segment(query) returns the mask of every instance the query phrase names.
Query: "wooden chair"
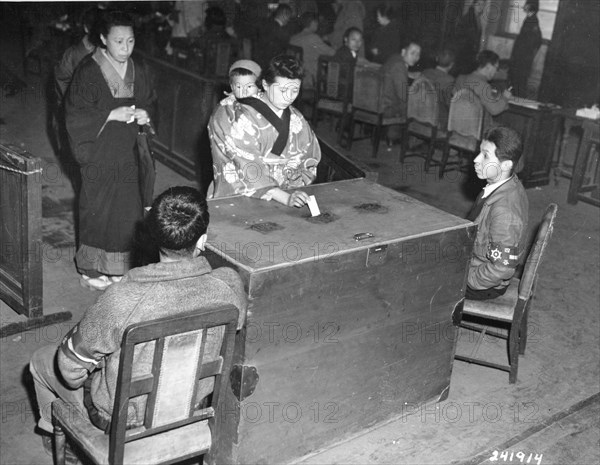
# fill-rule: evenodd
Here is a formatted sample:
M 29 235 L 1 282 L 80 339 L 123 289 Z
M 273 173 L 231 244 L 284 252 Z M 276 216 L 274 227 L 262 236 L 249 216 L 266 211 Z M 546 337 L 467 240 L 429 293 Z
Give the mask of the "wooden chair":
M 404 117 L 384 117 L 382 93 L 383 95 L 383 76 L 378 67 L 371 66 L 357 67 L 355 72 L 352 103 L 351 120 L 349 132 L 349 141 L 348 145 L 350 149 L 354 138 L 354 126 L 356 122 L 374 126 L 372 137 L 372 155 L 375 159 L 379 147 L 381 136 L 382 128 L 394 125 L 400 125 L 402 143 L 401 143 L 399 159 L 402 164 L 407 144 L 407 119 Z
M 322 112 L 339 117 L 338 144 L 341 140 L 342 134 L 349 110 L 352 96 L 353 64 L 337 61 L 334 57 L 321 55 L 318 59 L 316 81 L 315 93 L 311 115 L 313 126 L 317 125 L 319 116 Z
M 459 157 L 458 162 L 460 165 L 460 157 L 464 152 L 473 153 L 478 153 L 482 132 L 484 113 L 484 109 L 477 95 L 473 93 L 470 89 L 460 89 L 454 95 L 450 105 L 447 136 L 444 144 L 444 148 L 440 164 L 439 177 L 442 178 L 447 166 L 451 148 L 457 150 Z M 432 157 L 426 162 L 429 167 L 432 161 Z
M 528 314 L 534 295 L 538 274 L 538 269 L 544 253 L 552 234 L 558 207 L 552 202 L 544 213 L 533 245 L 527 257 L 521 279 L 513 277 L 505 294 L 494 299 L 478 301 L 465 299 L 461 310 L 460 305 L 453 316 L 454 323 L 465 329 L 481 332 L 474 351 L 478 348 L 486 334 L 508 340 L 508 365 L 503 365 L 475 357 L 460 355 L 455 355 L 455 359 L 489 367 L 509 372 L 509 383 L 514 384 L 517 378 L 518 364 L 518 356 L 524 354 L 527 340 L 527 326 Z M 500 330 L 489 330 L 490 325 Z M 462 321 L 465 316 L 467 321 Z
M 436 90 L 433 84 L 426 77 L 420 77 L 413 82 L 409 89 L 408 102 L 408 131 L 409 135 L 428 142 L 426 153 L 408 151 L 404 156 L 415 155 L 425 155 L 425 170 L 428 171 L 429 167 L 429 162 L 433 158 L 436 142 L 445 140 L 446 134 L 444 130 L 440 130 L 439 125 L 439 105 Z
M 97 464 L 143 464 L 172 463 L 207 453 L 211 446 L 211 431 L 220 420 L 216 414 L 220 390 L 228 384 L 239 310 L 231 305 L 224 305 L 210 310 L 197 311 L 134 324 L 127 328 L 122 338 L 119 369 L 111 425 L 108 433 L 96 428 L 86 416 L 76 412 L 60 399 L 52 403 L 52 414 L 55 430 L 56 464 L 65 465 L 65 434 Z M 134 375 L 134 353 L 149 343 L 155 345 L 151 373 Z M 130 399 L 146 395 L 144 425 L 130 429 L 127 423 Z

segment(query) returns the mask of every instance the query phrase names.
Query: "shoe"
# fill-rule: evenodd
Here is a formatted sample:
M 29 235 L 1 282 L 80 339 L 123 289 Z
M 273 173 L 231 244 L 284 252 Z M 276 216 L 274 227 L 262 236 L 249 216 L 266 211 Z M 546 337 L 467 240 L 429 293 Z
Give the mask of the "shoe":
M 114 275 L 116 276 L 110 276 L 109 278 L 112 283 L 117 283 L 121 281 L 123 277 L 124 276 L 118 276 Z
M 90 278 L 89 276 L 82 274 L 80 278 L 80 285 L 85 288 L 93 290 L 103 291 L 113 283 L 107 276 L 102 275 L 96 278 Z
M 82 465 L 82 463 L 67 442 L 65 445 L 65 465 Z M 47 454 L 54 458 L 54 436 L 48 433 L 42 434 L 42 440 L 44 449 Z

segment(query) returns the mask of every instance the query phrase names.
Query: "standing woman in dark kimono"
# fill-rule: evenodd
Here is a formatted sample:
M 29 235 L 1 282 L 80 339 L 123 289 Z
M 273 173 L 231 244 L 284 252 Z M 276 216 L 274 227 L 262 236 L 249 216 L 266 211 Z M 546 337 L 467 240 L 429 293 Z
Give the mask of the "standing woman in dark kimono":
M 130 59 L 135 43 L 132 18 L 125 13 L 113 11 L 107 13 L 100 30 L 101 46 L 83 60 L 74 75 L 66 101 L 66 123 L 73 152 L 81 168 L 82 183 L 79 200 L 79 242 L 76 258 L 76 263 L 82 286 L 101 291 L 117 280 L 129 269 L 131 243 L 136 222 L 143 217 L 143 207 L 139 187 L 136 139 L 139 125 L 147 124 L 150 119 L 147 111 L 152 95 L 147 74 L 142 66 Z

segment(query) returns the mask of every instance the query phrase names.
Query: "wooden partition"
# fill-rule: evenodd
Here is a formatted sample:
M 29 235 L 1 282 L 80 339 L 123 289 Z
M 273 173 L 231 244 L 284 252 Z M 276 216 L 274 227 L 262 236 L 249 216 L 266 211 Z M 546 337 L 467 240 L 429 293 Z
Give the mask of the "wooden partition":
M 180 174 L 188 178 L 197 180 L 202 184 L 212 179 L 212 165 L 207 128 L 209 118 L 220 99 L 224 97 L 223 93 L 226 83 L 218 80 L 205 78 L 143 53 L 135 51 L 135 59 L 143 61 L 149 70 L 152 77 L 157 99 L 153 114 L 154 125 L 157 133 L 154 146 L 157 159 Z
M 0 214 L 1 232 L 0 239 L 1 245 L 0 258 L 0 297 L 17 312 L 28 317 L 37 317 L 42 315 L 42 268 L 41 245 L 41 226 L 42 222 L 41 199 L 42 177 L 41 160 L 24 151 L 12 146 L 0 145 Z

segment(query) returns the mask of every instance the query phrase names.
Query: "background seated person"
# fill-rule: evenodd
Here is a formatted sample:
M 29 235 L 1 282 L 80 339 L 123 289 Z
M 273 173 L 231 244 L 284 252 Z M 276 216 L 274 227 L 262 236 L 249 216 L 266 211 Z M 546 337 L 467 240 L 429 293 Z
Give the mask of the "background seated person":
M 488 182 L 480 194 L 467 218 L 479 225 L 469 268 L 466 295 L 466 299 L 481 300 L 494 298 L 505 293 L 517 266 L 524 252 L 528 217 L 528 200 L 523 186 L 514 171 L 522 152 L 522 141 L 518 133 L 510 128 L 502 127 L 494 127 L 484 134 L 479 155 L 474 159 L 474 166 L 477 177 Z
M 448 49 L 444 49 L 438 53 L 436 58 L 437 66 L 433 68 L 424 69 L 422 75 L 434 85 L 438 99 L 439 117 L 439 127 L 445 130 L 447 127 L 450 102 L 454 91 L 454 77 L 448 73 L 453 66 L 455 58 L 454 52 Z
M 86 413 L 97 428 L 106 430 L 112 414 L 120 354 L 120 345 L 124 331 L 131 324 L 190 311 L 223 303 L 236 305 L 240 312 L 238 330 L 245 320 L 246 300 L 242 280 L 233 269 L 226 267 L 213 269 L 201 254 L 204 249 L 209 218 L 206 200 L 195 188 L 179 186 L 167 189 L 155 199 L 145 220 L 149 233 L 160 252 L 160 262 L 130 270 L 121 281 L 110 286 L 94 305 L 88 308 L 83 317 L 66 335 L 58 347 L 52 345 L 40 348 L 33 355 L 30 366 L 41 416 L 38 425 L 42 431 L 52 434 L 51 403 L 59 397 L 75 408 Z M 153 362 L 153 348 L 147 347 L 136 351 L 133 361 L 134 376 L 149 372 Z M 137 426 L 143 422 L 145 396 L 139 396 L 137 401 L 129 407 L 128 424 Z M 197 398 L 200 400 L 212 390 L 206 384 Z M 51 445 L 50 435 L 44 438 L 44 446 Z
M 381 69 L 383 77 L 383 83 L 382 100 L 384 117 L 397 117 L 406 118 L 408 109 L 408 93 L 409 83 L 408 68 L 415 65 L 419 61 L 420 57 L 421 49 L 420 45 L 413 40 L 407 40 L 402 48 L 401 53 L 396 53 L 390 56 Z M 389 142 L 400 138 L 399 129 L 396 125 L 388 126 L 387 138 Z
M 224 99 L 211 116 L 208 127 L 214 168 L 213 197 L 241 195 L 276 201 L 289 206 L 302 207 L 308 200 L 308 195 L 302 191 L 286 192 L 282 189 L 294 189 L 309 185 L 315 180 L 317 167 L 322 155 L 317 138 L 302 114 L 291 105 L 299 93 L 303 71 L 299 62 L 291 56 L 278 56 L 272 60 L 262 76 L 262 86 L 265 91 L 255 96 L 237 100 Z
M 349 62 L 356 65 L 359 56 L 359 52 L 363 44 L 363 34 L 361 30 L 355 27 L 351 27 L 346 30 L 343 36 L 343 45 L 336 51 L 334 56 L 337 61 L 344 62 Z
M 303 51 L 303 65 L 305 74 L 302 83 L 303 90 L 314 89 L 316 77 L 318 58 L 321 55 L 325 55 L 330 56 L 335 54 L 335 50 L 324 42 L 322 38 L 317 33 L 319 23 L 317 15 L 311 12 L 307 12 L 302 15 L 300 19 L 303 30 L 297 34 L 291 37 L 290 42 L 291 45 L 302 47 Z
M 455 91 L 464 88 L 470 89 L 478 96 L 484 108 L 484 112 L 483 131 L 487 130 L 493 123 L 492 117 L 497 115 L 509 108 L 509 100 L 512 96 L 509 88 L 502 93 L 500 93 L 488 83 L 494 78 L 499 67 L 500 61 L 499 56 L 494 52 L 489 50 L 485 50 L 480 52 L 477 58 L 478 68 L 470 74 L 458 76 L 455 82 Z

